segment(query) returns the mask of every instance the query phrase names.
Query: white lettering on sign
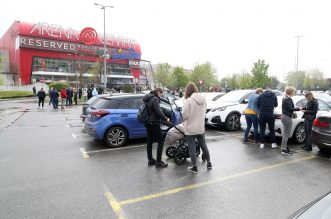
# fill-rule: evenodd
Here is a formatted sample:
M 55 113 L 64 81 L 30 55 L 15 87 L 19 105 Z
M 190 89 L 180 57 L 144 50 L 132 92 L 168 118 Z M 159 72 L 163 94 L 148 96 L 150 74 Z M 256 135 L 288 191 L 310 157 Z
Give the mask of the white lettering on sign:
M 134 60 L 129 60 L 129 66 L 140 66 L 140 61 Z
M 76 31 L 75 31 L 71 28 L 65 29 L 62 27 L 57 25 L 53 25 L 44 23 L 37 23 L 39 24 L 34 24 L 30 32 L 30 34 L 35 33 L 33 34 L 37 34 L 41 36 L 47 36 L 57 38 L 61 38 L 63 37 L 69 40 L 73 39 L 74 38 L 79 41 L 79 37 Z

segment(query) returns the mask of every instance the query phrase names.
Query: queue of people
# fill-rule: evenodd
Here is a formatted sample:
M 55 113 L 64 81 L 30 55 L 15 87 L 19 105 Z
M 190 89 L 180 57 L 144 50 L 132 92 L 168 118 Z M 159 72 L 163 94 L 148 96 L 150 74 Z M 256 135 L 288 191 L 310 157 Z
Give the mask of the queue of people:
M 59 98 L 60 96 L 61 100 L 61 109 L 64 109 L 64 105 L 68 106 L 72 106 L 73 104 L 78 105 L 78 99 L 81 99 L 83 95 L 83 90 L 80 88 L 78 89 L 70 87 L 66 88 L 62 88 L 60 92 L 55 88 L 50 87 L 48 93 L 50 99 L 49 101 L 49 105 L 53 104 L 52 105 L 54 109 L 58 109 L 59 103 L 58 104 Z M 46 91 L 42 88 L 41 88 L 36 95 L 38 98 L 38 109 L 44 109 L 44 102 L 46 95 Z
M 254 95 L 250 95 L 247 107 L 244 112 L 245 117 L 247 124 L 247 128 L 244 135 L 244 143 L 248 143 L 248 135 L 253 123 L 254 131 L 254 143 L 258 144 L 259 141 L 261 150 L 265 147 L 265 131 L 267 123 L 270 132 L 271 142 L 271 148 L 275 149 L 277 146 L 275 139 L 275 132 L 274 127 L 275 123 L 274 110 L 278 105 L 277 99 L 274 93 L 270 90 L 263 91 L 261 88 L 257 88 Z M 296 89 L 289 85 L 285 90 L 285 95 L 282 100 L 282 110 L 281 121 L 283 125 L 281 148 L 281 153 L 284 155 L 293 155 L 287 144 L 290 137 L 292 126 L 292 119 L 296 117 L 295 111 L 302 111 L 304 114 L 304 120 L 306 136 L 305 146 L 301 148 L 304 150 L 311 151 L 312 149 L 311 135 L 313 122 L 316 117 L 318 109 L 318 101 L 313 96 L 312 92 L 308 92 L 304 95 L 308 102 L 306 106 L 302 108 L 295 108 L 292 98 L 296 94 Z M 260 127 L 260 136 L 258 139 L 258 130 Z

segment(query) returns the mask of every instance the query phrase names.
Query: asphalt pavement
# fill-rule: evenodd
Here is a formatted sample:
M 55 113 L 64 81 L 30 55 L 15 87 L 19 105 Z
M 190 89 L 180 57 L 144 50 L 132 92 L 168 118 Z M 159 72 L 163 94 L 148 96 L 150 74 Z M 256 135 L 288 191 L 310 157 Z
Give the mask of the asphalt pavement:
M 38 110 L 36 99 L 22 100 L 0 101 L 0 206 L 1 218 L 175 218 L 285 218 L 306 204 L 329 191 L 331 187 L 330 154 L 320 154 L 316 148 L 311 152 L 300 151 L 300 145 L 290 144 L 295 153 L 293 157 L 280 155 L 280 149 L 271 149 L 269 143 L 264 150 L 255 145 L 242 143 L 242 131 L 234 132 L 208 128 L 206 132 L 206 137 L 213 165 L 213 170 L 207 170 L 205 163 L 198 159 L 199 173 L 195 175 L 187 171 L 190 161 L 180 166 L 175 164 L 172 159 L 163 158 L 169 163 L 169 168 L 161 169 L 147 166 L 145 139 L 132 140 L 125 147 L 113 149 L 108 147 L 101 141 L 96 141 L 85 133 L 79 117 L 81 106 L 75 106 L 61 110 L 55 110 L 48 106 L 43 110 Z

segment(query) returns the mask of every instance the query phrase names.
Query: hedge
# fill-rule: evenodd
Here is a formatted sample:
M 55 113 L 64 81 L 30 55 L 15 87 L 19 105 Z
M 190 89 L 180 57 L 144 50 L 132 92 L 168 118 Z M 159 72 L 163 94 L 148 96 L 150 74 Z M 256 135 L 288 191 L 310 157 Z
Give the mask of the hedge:
M 25 97 L 29 97 L 33 96 L 33 92 L 31 91 L 0 91 L 0 99 L 13 98 Z
M 49 84 L 48 83 L 49 88 L 53 88 L 53 87 L 57 89 L 58 92 L 59 90 L 59 92 L 64 88 L 70 87 L 69 86 L 69 84 L 67 82 L 63 81 L 55 81 L 53 82 Z

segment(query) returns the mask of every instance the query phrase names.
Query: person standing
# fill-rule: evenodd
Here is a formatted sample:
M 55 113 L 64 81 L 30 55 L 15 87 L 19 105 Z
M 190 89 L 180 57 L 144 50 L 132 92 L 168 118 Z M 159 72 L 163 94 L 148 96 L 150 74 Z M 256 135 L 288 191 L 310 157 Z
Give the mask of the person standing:
M 36 96 L 36 87 L 34 85 L 33 88 L 32 88 L 34 96 Z
M 87 100 L 89 100 L 92 96 L 92 90 L 90 86 L 87 90 Z
M 308 101 L 306 105 L 302 110 L 304 113 L 304 125 L 305 129 L 306 137 L 305 143 L 302 149 L 308 151 L 312 151 L 312 142 L 311 138 L 312 132 L 312 128 L 314 119 L 316 119 L 316 115 L 318 111 L 318 102 L 314 97 L 311 91 L 309 91 L 305 93 L 305 97 Z
M 68 102 L 67 101 L 68 100 L 67 97 L 67 92 L 65 88 L 62 88 L 61 93 L 60 91 L 61 101 L 61 109 L 64 109 L 64 103 L 66 99 L 66 101 L 66 107 Z
M 83 88 L 83 99 L 85 103 L 87 101 L 87 97 L 88 93 L 86 88 Z
M 49 107 L 52 102 L 51 95 L 52 88 L 50 87 L 48 91 L 49 101 Z
M 58 109 L 58 100 L 59 94 L 56 88 L 53 87 L 50 94 L 51 101 L 53 105 L 54 110 L 55 109 Z
M 197 157 L 196 152 L 196 146 L 195 139 L 197 139 L 200 147 L 201 147 L 203 153 L 203 157 L 207 160 L 207 169 L 212 169 L 212 164 L 211 164 L 209 151 L 205 141 L 205 135 L 204 137 L 205 127 L 205 120 L 206 104 L 206 100 L 204 96 L 198 93 L 198 88 L 193 82 L 189 82 L 186 87 L 184 96 L 185 102 L 183 108 L 183 117 L 185 134 L 189 149 L 190 157 L 191 157 L 192 167 L 188 167 L 189 171 L 197 174 L 198 172 L 196 158 Z
M 247 127 L 245 131 L 244 138 L 244 143 L 248 143 L 248 135 L 253 123 L 254 131 L 254 143 L 257 144 L 258 142 L 258 112 L 257 101 L 260 94 L 263 93 L 263 89 L 259 88 L 258 87 L 255 91 L 255 93 L 250 95 L 249 97 L 248 104 L 245 110 L 244 111 Z
M 44 109 L 44 102 L 46 95 L 46 94 L 43 88 L 41 88 L 37 95 L 39 100 L 38 105 L 38 109 L 40 109 L 40 104 L 42 105 L 42 109 Z
M 66 90 L 66 106 L 69 106 L 67 105 L 71 106 L 72 104 L 72 99 L 73 93 L 71 87 L 68 87 Z
M 146 124 L 147 132 L 147 152 L 148 164 L 149 166 L 154 165 L 158 168 L 165 168 L 169 165 L 163 162 L 161 158 L 162 158 L 162 154 L 164 142 L 164 140 L 160 125 L 161 125 L 161 120 L 165 121 L 170 122 L 170 119 L 165 116 L 162 112 L 160 106 L 160 97 L 162 96 L 163 92 L 162 88 L 157 88 L 144 96 L 143 100 L 147 107 L 147 111 L 149 116 Z M 157 160 L 154 159 L 152 153 L 152 146 L 154 139 L 158 141 L 157 154 Z
M 92 95 L 93 97 L 98 95 L 98 92 L 94 86 L 93 92 L 92 90 Z
M 78 96 L 76 88 L 74 88 L 73 91 L 73 96 L 75 105 L 77 105 L 77 96 Z
M 78 95 L 80 101 L 82 97 L 82 88 L 79 88 L 78 91 Z
M 278 103 L 276 95 L 270 90 L 266 90 L 258 97 L 257 104 L 258 108 L 260 112 L 259 116 L 260 136 L 260 148 L 263 149 L 265 145 L 265 132 L 266 124 L 268 124 L 268 126 L 270 133 L 272 143 L 271 148 L 277 148 L 277 145 L 275 141 L 275 134 L 274 125 L 275 121 L 274 114 L 274 108 L 278 106 Z
M 289 155 L 292 156 L 293 154 L 290 150 L 287 144 L 290 137 L 292 126 L 293 111 L 298 111 L 301 109 L 299 108 L 295 108 L 294 105 L 293 101 L 291 97 L 295 95 L 296 89 L 291 86 L 287 86 L 285 90 L 285 96 L 282 100 L 282 112 L 281 121 L 283 125 L 283 133 L 281 145 L 281 153 L 285 155 Z

